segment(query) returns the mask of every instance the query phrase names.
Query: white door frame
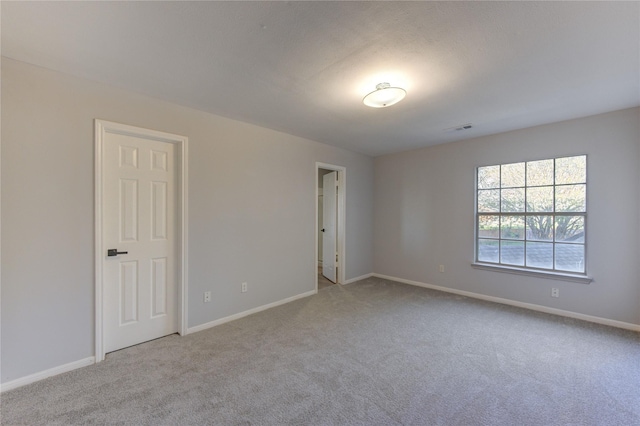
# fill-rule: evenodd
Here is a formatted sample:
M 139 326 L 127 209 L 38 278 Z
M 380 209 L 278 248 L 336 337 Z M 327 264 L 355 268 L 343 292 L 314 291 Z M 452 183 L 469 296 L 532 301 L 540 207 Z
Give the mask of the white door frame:
M 344 284 L 346 280 L 345 276 L 346 254 L 345 246 L 346 236 L 346 168 L 344 167 L 320 162 L 316 162 L 315 165 L 315 223 L 315 241 L 314 280 L 317 292 L 318 244 L 318 235 L 319 231 L 318 224 L 318 209 L 319 187 L 320 184 L 318 176 L 320 169 L 330 170 L 338 172 L 338 198 L 337 202 L 338 218 L 337 241 L 338 260 L 337 265 L 338 270 L 337 279 L 337 284 Z
M 177 231 L 177 245 L 176 264 L 178 280 L 178 330 L 181 335 L 187 335 L 188 265 L 187 241 L 188 235 L 187 185 L 188 181 L 188 141 L 187 137 L 101 120 L 95 118 L 95 209 L 94 213 L 95 245 L 95 363 L 99 362 L 105 359 L 103 323 L 104 304 L 103 265 L 105 258 L 103 251 L 103 219 L 102 215 L 103 205 L 103 153 L 104 141 L 106 133 L 112 133 L 145 138 L 176 145 L 178 157 L 175 161 L 179 168 L 177 172 L 178 180 L 176 201 L 178 222 Z

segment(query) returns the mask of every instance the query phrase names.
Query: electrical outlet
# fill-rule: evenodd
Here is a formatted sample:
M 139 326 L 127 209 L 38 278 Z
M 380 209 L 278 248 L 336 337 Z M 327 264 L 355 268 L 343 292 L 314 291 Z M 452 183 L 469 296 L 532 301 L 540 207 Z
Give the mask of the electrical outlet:
M 206 303 L 211 302 L 211 291 L 206 291 L 208 292 L 204 292 L 204 302 Z
M 248 291 L 248 287 L 246 282 L 243 282 L 241 285 L 241 292 L 243 292 L 243 293 Z
M 440 273 L 444 273 L 445 271 L 445 266 L 443 265 L 439 265 L 439 271 Z
M 551 297 L 558 298 L 559 296 L 559 289 L 557 288 L 552 288 L 551 291 Z

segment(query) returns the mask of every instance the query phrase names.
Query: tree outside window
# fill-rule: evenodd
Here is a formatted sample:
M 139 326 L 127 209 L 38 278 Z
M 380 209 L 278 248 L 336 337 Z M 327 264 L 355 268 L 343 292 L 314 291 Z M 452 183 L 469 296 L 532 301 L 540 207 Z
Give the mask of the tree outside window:
M 477 209 L 476 232 L 477 237 L 476 262 L 585 274 L 586 184 L 586 155 L 575 156 L 481 167 L 477 168 Z

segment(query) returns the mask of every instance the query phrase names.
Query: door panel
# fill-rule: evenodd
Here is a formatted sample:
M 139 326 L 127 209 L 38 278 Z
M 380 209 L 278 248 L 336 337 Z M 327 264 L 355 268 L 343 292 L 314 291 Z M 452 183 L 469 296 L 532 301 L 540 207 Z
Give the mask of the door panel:
M 138 198 L 138 181 L 133 179 L 120 179 L 120 200 L 119 204 L 120 216 L 120 242 L 132 242 L 137 241 L 138 215 L 138 210 L 137 206 Z
M 168 212 L 167 199 L 167 182 L 152 182 L 151 201 L 152 210 L 151 217 L 152 240 L 163 240 L 167 238 L 167 216 Z
M 167 258 L 156 258 L 152 260 L 152 280 L 151 284 L 152 292 L 152 317 L 157 317 L 166 314 L 167 280 L 166 272 L 167 272 Z
M 337 251 L 337 172 L 334 171 L 323 176 L 323 235 L 322 239 L 323 243 L 322 250 L 322 274 L 328 279 L 333 282 L 337 282 L 337 263 L 336 259 Z
M 138 287 L 137 276 L 138 278 L 138 264 L 134 261 L 128 262 L 120 262 L 120 280 L 119 284 L 120 290 L 119 299 L 120 325 L 124 325 L 137 322 L 138 318 L 138 305 L 137 301 Z
M 176 233 L 176 178 L 175 145 L 135 136 L 112 133 L 106 133 L 103 148 L 104 157 L 103 202 L 103 252 L 105 256 L 103 265 L 104 319 L 104 339 L 105 353 L 167 335 L 178 331 L 177 318 Z M 107 249 L 115 249 L 124 253 L 117 256 L 107 256 Z

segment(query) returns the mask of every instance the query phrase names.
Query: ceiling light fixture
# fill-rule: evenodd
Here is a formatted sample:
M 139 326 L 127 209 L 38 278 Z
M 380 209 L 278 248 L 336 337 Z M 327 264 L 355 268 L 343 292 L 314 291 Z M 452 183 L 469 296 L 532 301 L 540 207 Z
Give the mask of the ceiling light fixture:
M 389 83 L 384 82 L 376 85 L 376 90 L 366 95 L 363 99 L 364 104 L 370 107 L 378 108 L 387 107 L 395 104 L 402 100 L 406 95 L 406 91 L 399 87 L 391 87 Z

